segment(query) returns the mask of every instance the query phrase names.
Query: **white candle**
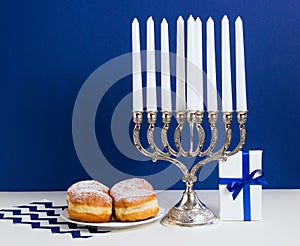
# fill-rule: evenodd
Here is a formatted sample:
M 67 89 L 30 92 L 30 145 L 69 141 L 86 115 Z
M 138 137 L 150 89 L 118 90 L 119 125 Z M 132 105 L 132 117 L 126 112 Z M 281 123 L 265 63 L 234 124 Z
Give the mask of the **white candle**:
M 192 15 L 188 18 L 187 27 L 187 79 L 187 110 L 195 111 L 199 108 L 197 106 L 199 99 L 200 101 L 199 94 L 197 96 L 197 79 L 195 78 L 196 74 L 195 57 L 195 21 Z
M 169 45 L 168 28 L 168 24 L 165 18 L 164 18 L 161 24 L 161 101 L 162 99 L 161 105 L 162 111 L 166 111 L 170 112 L 172 111 L 171 100 L 171 96 L 170 75 L 170 70 L 169 49 Z
M 133 102 L 133 111 L 143 111 L 143 103 L 142 84 L 141 66 L 140 47 L 140 40 L 139 23 L 137 19 L 135 18 L 132 23 L 132 80 Z
M 182 17 L 180 16 L 177 21 L 177 25 L 176 44 L 176 111 L 184 111 L 186 110 L 185 103 L 185 61 L 184 30 L 184 21 Z
M 196 69 L 195 80 L 197 84 L 197 110 L 202 111 L 203 111 L 203 66 L 202 47 L 202 23 L 199 17 L 197 17 L 195 24 L 195 61 Z
M 154 23 L 152 17 L 149 17 L 147 21 L 147 71 L 146 75 L 147 83 L 147 111 L 157 111 L 156 86 L 156 80 L 155 59 L 155 48 L 154 27 Z
M 237 107 L 237 111 L 247 111 L 246 87 L 245 74 L 245 70 L 244 49 L 243 28 L 243 26 L 242 21 L 240 17 L 238 17 L 235 22 L 235 29 L 236 51 L 236 95 Z
M 217 103 L 216 74 L 215 54 L 215 50 L 214 29 L 214 23 L 211 17 L 210 17 L 207 22 L 207 111 L 217 111 L 218 109 Z
M 222 111 L 226 112 L 230 112 L 233 110 L 232 107 L 232 97 L 231 74 L 230 53 L 230 48 L 229 27 L 229 21 L 226 15 L 225 15 L 222 20 L 222 32 L 221 37 L 222 53 Z

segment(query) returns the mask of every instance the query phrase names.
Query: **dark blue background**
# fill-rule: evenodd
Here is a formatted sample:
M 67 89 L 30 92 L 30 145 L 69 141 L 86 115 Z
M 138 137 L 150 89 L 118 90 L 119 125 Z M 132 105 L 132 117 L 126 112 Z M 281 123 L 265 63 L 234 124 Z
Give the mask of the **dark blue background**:
M 131 51 L 131 22 L 135 16 L 141 21 L 142 48 L 144 49 L 145 25 L 146 19 L 152 14 L 158 29 L 161 18 L 166 17 L 169 23 L 170 36 L 174 41 L 176 20 L 180 14 L 186 19 L 191 14 L 198 16 L 205 22 L 210 15 L 216 21 L 216 38 L 220 39 L 220 22 L 223 15 L 227 13 L 232 25 L 235 18 L 239 15 L 244 19 L 249 115 L 247 126 L 248 133 L 245 149 L 263 149 L 264 153 L 263 161 L 265 176 L 269 183 L 268 188 L 300 188 L 300 167 L 297 154 L 299 150 L 300 132 L 298 128 L 300 124 L 300 31 L 300 2 L 296 0 L 280 1 L 249 0 L 245 1 L 234 0 L 228 1 L 207 0 L 181 1 L 133 1 L 50 0 L 38 1 L 9 1 L 1 2 L 0 11 L 0 77 L 1 85 L 0 108 L 1 115 L 0 190 L 64 190 L 75 181 L 89 177 L 82 167 L 77 157 L 72 140 L 72 111 L 76 97 L 83 83 L 94 70 L 109 60 Z M 128 83 L 116 86 L 109 91 L 110 98 L 120 99 L 130 91 L 130 78 L 126 78 Z M 200 185 L 204 188 L 217 188 L 217 174 L 216 169 L 211 176 Z M 104 100 L 102 105 L 108 112 L 112 107 L 111 100 Z M 110 142 L 111 136 L 106 132 L 102 132 L 102 138 Z M 220 63 L 217 63 L 218 80 L 220 81 Z M 175 42 L 171 42 L 171 51 L 175 53 Z M 220 59 L 220 48 L 217 44 L 217 59 Z M 183 186 L 179 183 L 172 188 L 180 188 Z

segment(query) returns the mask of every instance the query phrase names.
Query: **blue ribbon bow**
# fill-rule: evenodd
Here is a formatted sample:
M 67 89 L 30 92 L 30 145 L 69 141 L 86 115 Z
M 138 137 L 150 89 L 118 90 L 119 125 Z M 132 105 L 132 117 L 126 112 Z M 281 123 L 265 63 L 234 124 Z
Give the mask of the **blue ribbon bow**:
M 262 170 L 258 169 L 256 169 L 246 178 L 239 181 L 234 181 L 230 183 L 226 186 L 229 192 L 233 192 L 232 196 L 233 198 L 234 201 L 238 195 L 243 188 L 250 185 L 267 185 L 267 183 L 264 179 L 263 181 L 263 174 Z M 258 172 L 261 173 L 260 175 L 254 178 L 254 177 Z

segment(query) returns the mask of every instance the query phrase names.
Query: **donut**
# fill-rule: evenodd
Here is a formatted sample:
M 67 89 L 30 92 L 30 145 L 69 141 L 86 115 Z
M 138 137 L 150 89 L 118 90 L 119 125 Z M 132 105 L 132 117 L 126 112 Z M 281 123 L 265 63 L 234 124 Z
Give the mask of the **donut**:
M 92 180 L 87 180 L 83 181 L 79 181 L 68 188 L 67 193 L 67 201 L 69 218 L 75 220 L 85 222 L 107 222 L 111 220 L 112 214 L 112 206 L 113 202 L 111 197 L 109 195 L 109 188 L 102 184 L 96 181 Z
M 134 178 L 121 181 L 117 183 L 112 187 L 110 191 L 110 195 L 113 199 L 113 207 L 115 219 L 118 221 L 135 221 L 144 220 L 156 216 L 159 210 L 158 202 L 155 193 L 151 184 L 144 179 L 138 178 Z

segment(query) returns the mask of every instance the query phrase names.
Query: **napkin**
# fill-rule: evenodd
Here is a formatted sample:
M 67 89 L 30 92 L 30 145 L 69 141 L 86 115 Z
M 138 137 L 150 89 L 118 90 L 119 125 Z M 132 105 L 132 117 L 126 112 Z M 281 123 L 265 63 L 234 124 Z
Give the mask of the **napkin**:
M 67 206 L 55 206 L 51 201 L 45 200 L 41 201 L 35 201 L 28 204 L 21 205 L 15 206 L 11 208 L 0 209 L 0 220 L 7 220 L 12 221 L 13 224 L 17 224 L 31 226 L 32 229 L 41 229 L 48 230 L 52 233 L 57 234 L 69 234 L 73 238 L 89 238 L 96 234 L 110 232 L 108 231 L 102 231 L 96 227 L 87 227 L 64 221 L 60 216 L 60 214 Z

